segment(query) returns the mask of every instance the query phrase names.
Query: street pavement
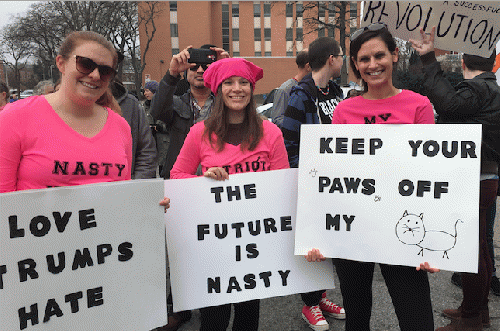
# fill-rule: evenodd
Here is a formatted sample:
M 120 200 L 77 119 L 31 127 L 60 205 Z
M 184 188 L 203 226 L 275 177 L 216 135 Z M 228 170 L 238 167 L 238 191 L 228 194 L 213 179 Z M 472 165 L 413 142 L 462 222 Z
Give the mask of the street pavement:
M 259 331 L 304 331 L 311 330 L 301 318 L 302 301 L 299 294 L 282 297 L 278 297 L 261 300 L 260 311 L 260 322 Z M 449 320 L 441 316 L 443 309 L 459 307 L 462 297 L 462 290 L 450 282 L 452 272 L 442 271 L 438 273 L 429 275 L 434 315 L 435 328 L 449 324 Z M 373 305 L 371 321 L 371 330 L 376 331 L 398 331 L 399 327 L 392 303 L 380 271 L 377 265 L 373 282 Z M 490 300 L 489 304 L 491 323 L 490 331 L 500 331 L 500 298 L 490 293 Z M 494 240 L 495 254 L 498 258 L 495 263 L 500 277 L 500 212 L 497 212 L 495 226 L 495 236 Z M 200 325 L 199 316 L 199 311 L 195 310 L 191 319 L 181 327 L 178 331 L 192 331 L 199 330 Z M 331 331 L 344 330 L 344 322 L 327 317 Z M 337 304 L 342 300 L 339 288 L 327 291 L 328 297 Z M 497 210 L 500 210 L 500 198 L 497 202 Z

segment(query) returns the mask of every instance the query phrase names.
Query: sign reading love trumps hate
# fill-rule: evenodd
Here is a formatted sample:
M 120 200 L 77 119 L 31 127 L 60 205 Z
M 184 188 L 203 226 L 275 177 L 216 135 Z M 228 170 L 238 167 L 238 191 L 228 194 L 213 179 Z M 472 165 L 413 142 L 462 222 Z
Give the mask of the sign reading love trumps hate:
M 364 7 L 361 23 L 363 27 L 375 22 L 383 22 L 387 24 L 390 32 L 395 36 L 407 41 L 410 37 L 420 41 L 420 27 L 429 33 L 432 27 L 436 26 L 435 43 L 435 48 L 465 53 L 485 57 L 489 57 L 495 49 L 500 36 L 500 6 L 499 2 L 475 1 L 430 1 L 426 2 L 416 1 L 407 2 L 403 1 L 367 1 Z
M 165 196 L 171 197 L 171 206 L 165 215 L 168 251 L 174 311 L 188 310 L 211 306 L 333 288 L 334 284 L 332 264 L 330 260 L 319 263 L 308 263 L 303 256 L 294 256 L 294 245 L 297 181 L 297 169 L 280 170 L 232 175 L 225 181 L 216 181 L 205 177 L 165 181 Z
M 301 255 L 315 246 L 327 257 L 400 265 L 416 266 L 426 261 L 441 269 L 477 273 L 480 157 L 481 153 L 481 125 L 350 125 L 302 125 L 301 131 L 296 238 L 295 254 Z
M 146 180 L 96 184 L 26 191 L 0 194 L 0 316 L 1 330 L 149 330 L 166 324 L 166 282 L 163 210 L 158 204 L 163 194 L 163 180 Z

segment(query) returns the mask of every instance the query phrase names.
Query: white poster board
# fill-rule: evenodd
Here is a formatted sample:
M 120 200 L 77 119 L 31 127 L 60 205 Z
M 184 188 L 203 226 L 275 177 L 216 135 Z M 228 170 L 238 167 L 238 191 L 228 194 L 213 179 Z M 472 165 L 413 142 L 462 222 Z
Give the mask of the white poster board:
M 332 264 L 330 260 L 319 263 L 308 263 L 303 256 L 294 256 L 294 246 L 297 182 L 297 169 L 281 170 L 231 175 L 229 180 L 217 181 L 203 177 L 197 178 L 165 181 L 165 195 L 171 199 L 171 206 L 165 215 L 170 272 L 174 311 L 195 309 L 205 307 L 332 288 L 334 284 Z
M 394 37 L 398 37 L 406 41 L 410 38 L 420 40 L 420 27 L 429 33 L 432 27 L 436 25 L 435 48 L 488 57 L 492 54 L 500 37 L 500 3 L 483 1 L 476 2 L 462 1 L 430 1 L 426 2 L 416 1 L 409 2 L 397 1 L 367 1 L 364 6 L 363 15 L 361 22 L 362 27 L 377 22 L 383 22 L 387 24 L 390 31 Z
M 166 324 L 166 276 L 163 210 L 159 203 L 163 195 L 163 180 L 144 180 L 44 189 L 0 194 L 0 330 L 82 330 L 140 330 L 147 331 Z
M 481 125 L 302 125 L 300 150 L 296 240 L 295 254 L 303 254 L 313 247 L 317 248 L 327 257 L 400 265 L 416 266 L 425 261 L 440 269 L 469 272 L 477 272 L 478 245 L 479 189 L 481 133 Z

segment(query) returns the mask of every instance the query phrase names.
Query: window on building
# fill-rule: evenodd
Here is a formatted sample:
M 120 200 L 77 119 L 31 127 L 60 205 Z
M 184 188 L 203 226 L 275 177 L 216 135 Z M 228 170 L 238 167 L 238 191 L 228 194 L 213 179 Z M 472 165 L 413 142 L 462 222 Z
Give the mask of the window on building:
M 296 17 L 303 17 L 303 4 L 301 3 L 296 3 Z
M 239 41 L 239 29 L 234 28 L 236 29 L 232 29 L 232 40 L 235 41 Z
M 286 17 L 293 17 L 293 4 L 291 3 L 287 3 L 286 6 Z
M 176 24 L 170 24 L 170 27 L 171 37 L 178 37 L 178 25 Z
M 261 15 L 261 8 L 260 3 L 254 3 L 253 7 L 254 9 L 254 17 L 260 17 Z
M 299 41 L 303 41 L 303 29 L 301 28 L 296 28 L 296 40 Z
M 172 55 L 175 55 L 179 53 L 181 51 L 177 48 L 172 48 Z
M 255 51 L 255 56 L 260 56 L 258 57 L 262 56 L 262 52 L 260 51 Z
M 256 29 L 258 28 L 254 29 L 254 41 L 261 41 L 261 29 Z
M 270 57 L 272 55 L 270 51 L 266 51 L 265 53 L 265 57 L 266 56 Z
M 266 41 L 270 41 L 271 39 L 271 29 L 269 28 L 265 28 L 264 31 L 264 40 Z
M 287 28 L 286 31 L 286 41 L 293 41 L 293 28 Z
M 169 2 L 170 6 L 170 11 L 177 11 L 177 1 L 171 1 Z
M 230 17 L 229 12 L 229 6 L 227 3 L 223 3 L 222 6 L 222 37 L 223 41 L 222 48 L 227 51 L 231 50 L 230 49 L 229 31 L 230 21 L 229 22 Z
M 264 6 L 264 17 L 270 17 L 271 15 L 271 4 L 267 3 L 265 3 Z
M 233 2 L 232 7 L 232 17 L 239 17 L 239 4 Z

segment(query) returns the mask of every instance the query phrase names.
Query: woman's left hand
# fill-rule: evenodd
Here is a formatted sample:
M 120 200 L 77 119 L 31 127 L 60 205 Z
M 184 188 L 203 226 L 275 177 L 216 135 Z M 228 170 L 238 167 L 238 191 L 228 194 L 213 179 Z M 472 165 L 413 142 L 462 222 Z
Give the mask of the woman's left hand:
M 229 176 L 225 169 L 221 167 L 211 167 L 213 168 L 209 168 L 204 174 L 204 177 L 206 177 L 221 181 L 224 180 L 229 179 Z
M 320 262 L 325 260 L 326 259 L 321 253 L 319 250 L 320 249 L 313 248 L 313 249 L 309 251 L 307 255 L 305 257 L 308 262 Z
M 416 270 L 419 271 L 421 270 L 424 271 L 431 273 L 441 272 L 440 271 L 440 269 L 433 267 L 432 268 L 428 262 L 423 262 L 425 263 L 421 263 L 420 266 L 416 267 Z
M 165 208 L 165 213 L 167 210 L 170 206 L 170 199 L 165 197 L 160 201 L 160 203 L 159 204 Z

